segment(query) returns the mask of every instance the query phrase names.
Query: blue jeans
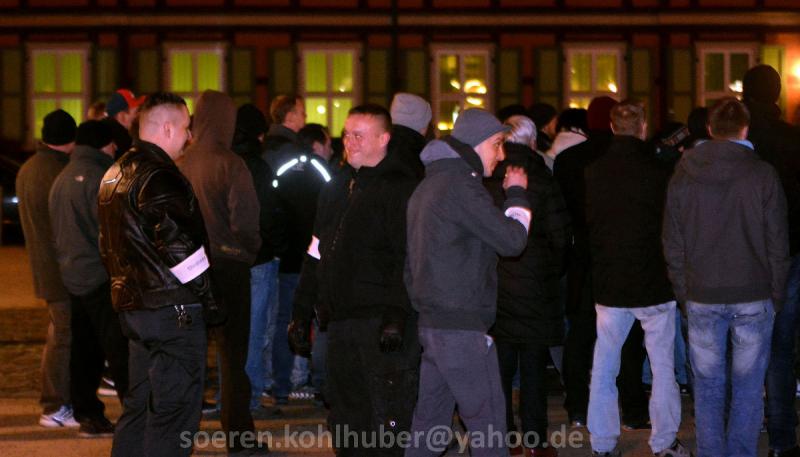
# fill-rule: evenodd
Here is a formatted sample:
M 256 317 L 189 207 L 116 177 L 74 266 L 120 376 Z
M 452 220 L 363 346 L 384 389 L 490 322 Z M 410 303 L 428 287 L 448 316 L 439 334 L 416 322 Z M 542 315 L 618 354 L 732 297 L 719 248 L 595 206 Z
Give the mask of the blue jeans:
M 785 451 L 797 445 L 796 433 L 795 429 L 798 424 L 798 420 L 794 405 L 796 382 L 793 368 L 795 357 L 795 339 L 800 321 L 800 253 L 792 258 L 786 285 L 786 299 L 780 311 L 776 314 L 773 330 L 770 362 L 766 377 L 767 398 L 766 411 L 770 448 L 779 451 Z
M 672 301 L 653 306 L 632 308 L 614 308 L 596 304 L 597 318 L 597 338 L 595 346 L 590 389 L 588 420 L 592 449 L 599 452 L 611 452 L 616 446 L 620 433 L 620 420 L 616 379 L 620 369 L 621 351 L 635 319 L 640 321 L 645 334 L 645 346 L 651 361 L 653 376 L 652 393 L 648 404 L 652 427 L 649 444 L 654 453 L 664 450 L 674 442 L 680 424 L 681 414 L 680 396 L 674 373 L 674 352 L 676 303 Z
M 251 267 L 251 309 L 250 334 L 246 367 L 246 371 L 251 383 L 251 395 L 250 408 L 253 409 L 259 406 L 262 393 L 269 375 L 267 360 L 271 360 L 273 335 L 275 331 L 275 314 L 277 309 L 278 295 L 278 275 L 279 259 L 276 258 L 270 261 Z
M 690 358 L 694 374 L 694 391 L 696 430 L 698 457 L 715 456 L 737 457 L 757 455 L 757 444 L 763 416 L 762 388 L 769 359 L 774 312 L 771 299 L 752 302 L 726 305 L 687 302 L 688 313 Z M 725 424 L 725 406 L 727 377 L 726 360 L 730 332 L 731 366 L 730 374 L 731 398 L 726 431 Z
M 689 383 L 688 370 L 688 355 L 686 343 L 682 329 L 683 327 L 681 313 L 676 310 L 675 357 L 675 371 L 676 379 L 679 384 L 685 385 Z M 642 382 L 646 384 L 652 384 L 652 371 L 651 373 L 649 358 L 647 358 L 643 366 Z
M 279 273 L 279 296 L 273 347 L 272 363 L 274 384 L 273 385 L 273 397 L 277 399 L 286 399 L 291 391 L 291 377 L 294 361 L 294 355 L 289 348 L 288 339 L 288 326 L 291 319 L 294 295 L 299 279 L 299 274 Z

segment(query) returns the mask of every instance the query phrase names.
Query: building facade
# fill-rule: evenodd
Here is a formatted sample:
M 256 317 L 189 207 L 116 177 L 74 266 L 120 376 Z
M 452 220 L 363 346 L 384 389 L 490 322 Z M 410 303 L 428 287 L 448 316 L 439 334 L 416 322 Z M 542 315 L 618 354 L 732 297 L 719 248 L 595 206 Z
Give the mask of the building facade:
M 759 63 L 769 63 L 781 73 L 785 84 L 781 104 L 789 121 L 800 103 L 800 0 L 0 0 L 0 136 L 30 146 L 36 139 L 45 113 L 61 106 L 82 121 L 91 102 L 106 99 L 117 87 L 129 87 L 139 94 L 165 89 L 181 94 L 192 104 L 200 92 L 209 88 L 229 92 L 238 103 L 253 101 L 265 111 L 272 96 L 280 93 L 300 93 L 306 98 L 308 121 L 328 125 L 337 136 L 349 108 L 366 100 L 386 105 L 395 91 L 413 92 L 432 100 L 435 124 L 443 131 L 450 129 L 458 112 L 469 107 L 497 108 L 513 103 L 549 102 L 558 108 L 585 107 L 594 95 L 643 99 L 655 128 L 673 120 L 684 123 L 690 110 L 725 95 L 741 93 L 741 79 L 747 68 Z

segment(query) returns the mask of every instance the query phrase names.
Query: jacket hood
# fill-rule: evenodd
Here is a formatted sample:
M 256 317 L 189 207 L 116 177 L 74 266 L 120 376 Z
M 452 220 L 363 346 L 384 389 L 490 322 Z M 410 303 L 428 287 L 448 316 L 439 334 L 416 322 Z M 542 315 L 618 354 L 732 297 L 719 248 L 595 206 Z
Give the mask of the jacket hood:
M 200 97 L 195 108 L 192 125 L 192 133 L 195 144 L 209 145 L 217 144 L 227 149 L 231 148 L 235 131 L 236 107 L 232 99 L 227 95 L 218 91 L 206 90 Z
M 420 157 L 424 165 L 426 166 L 438 160 L 460 158 L 459 154 L 445 142 L 441 140 L 433 140 L 427 144 L 420 154 Z
M 678 166 L 682 169 L 692 178 L 703 183 L 714 184 L 722 184 L 738 178 L 750 172 L 752 165 L 760 160 L 754 151 L 746 146 L 728 140 L 709 140 L 685 152 Z
M 561 152 L 566 149 L 581 143 L 587 140 L 586 135 L 572 131 L 561 131 L 556 136 L 552 144 L 551 148 L 547 151 L 547 155 L 554 158 Z
M 71 154 L 71 160 L 78 160 L 85 159 L 100 163 L 107 163 L 109 167 L 114 161 L 114 159 L 100 150 L 88 145 L 77 145 Z

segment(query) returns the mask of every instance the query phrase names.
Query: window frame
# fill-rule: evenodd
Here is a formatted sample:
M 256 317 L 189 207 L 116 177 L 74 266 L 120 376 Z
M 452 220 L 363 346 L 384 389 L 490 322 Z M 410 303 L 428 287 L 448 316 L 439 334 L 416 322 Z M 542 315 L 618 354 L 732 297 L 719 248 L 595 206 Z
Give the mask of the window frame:
M 463 110 L 466 105 L 467 94 L 462 91 L 456 94 L 444 94 L 440 93 L 439 69 L 439 57 L 444 54 L 455 54 L 459 56 L 459 79 L 463 79 L 464 73 L 464 55 L 484 55 L 486 59 L 486 84 L 487 92 L 481 95 L 485 103 L 482 108 L 493 113 L 496 91 L 494 78 L 496 67 L 495 56 L 496 50 L 494 44 L 490 43 L 459 44 L 443 43 L 430 44 L 430 57 L 432 61 L 430 68 L 430 86 L 433 128 L 439 131 L 450 131 L 439 129 L 440 119 L 440 103 L 446 101 L 455 101 L 459 103 Z
M 697 42 L 695 45 L 695 62 L 697 66 L 696 79 L 696 106 L 706 106 L 706 100 L 709 98 L 719 98 L 727 96 L 734 96 L 741 97 L 741 92 L 738 93 L 729 88 L 732 83 L 730 75 L 730 58 L 731 54 L 749 54 L 750 58 L 748 69 L 751 68 L 760 61 L 760 45 L 755 42 Z M 724 88 L 723 92 L 707 92 L 705 89 L 705 56 L 710 53 L 720 53 L 724 55 L 723 72 L 724 84 Z
M 83 121 L 90 103 L 91 87 L 91 79 L 89 63 L 91 48 L 91 44 L 84 42 L 75 42 L 73 43 L 27 43 L 25 51 L 26 64 L 25 69 L 25 76 L 26 92 L 28 100 L 26 107 L 28 113 L 26 117 L 28 121 L 26 139 L 31 146 L 36 142 L 38 133 L 36 131 L 37 120 L 35 116 L 34 102 L 39 99 L 50 99 L 55 98 L 57 109 L 61 108 L 60 98 L 76 98 L 77 93 L 67 93 L 60 90 L 60 59 L 56 65 L 56 78 L 57 90 L 50 94 L 37 95 L 34 86 L 34 63 L 36 54 L 52 52 L 59 54 L 70 52 L 76 52 L 82 55 L 82 72 L 80 97 L 84 106 L 79 118 L 75 119 L 78 125 Z
M 219 91 L 226 93 L 228 92 L 228 43 L 222 42 L 164 42 L 162 45 L 163 59 L 162 72 L 163 72 L 162 83 L 165 90 L 172 92 L 182 97 L 190 96 L 194 99 L 194 104 L 202 93 L 197 87 L 198 81 L 197 54 L 201 52 L 206 52 L 211 51 L 220 55 L 220 86 Z M 193 92 L 174 91 L 171 86 L 171 75 L 172 69 L 171 58 L 172 52 L 192 52 Z
M 338 137 L 342 132 L 335 132 L 333 126 L 333 111 L 330 107 L 333 99 L 338 97 L 342 98 L 350 96 L 353 100 L 352 106 L 355 107 L 362 103 L 363 95 L 363 69 L 364 51 L 361 43 L 353 42 L 325 43 L 315 42 L 305 42 L 297 44 L 298 68 L 298 80 L 297 94 L 303 98 L 304 103 L 310 98 L 325 98 L 328 106 L 326 113 L 327 122 L 325 126 L 333 137 Z M 326 54 L 326 92 L 306 92 L 305 58 L 307 52 L 321 52 Z M 333 79 L 333 68 L 329 55 L 337 52 L 353 52 L 353 58 L 352 67 L 353 71 L 352 90 L 348 92 L 336 92 L 330 83 Z
M 624 42 L 605 42 L 599 43 L 575 42 L 563 44 L 564 65 L 563 70 L 563 97 L 562 101 L 565 107 L 570 107 L 570 100 L 575 97 L 585 97 L 591 99 L 601 96 L 609 96 L 618 100 L 624 100 L 627 95 L 627 61 L 628 44 Z M 601 91 L 596 88 L 596 56 L 600 54 L 607 54 L 610 53 L 617 54 L 617 92 L 607 91 Z M 572 91 L 571 84 L 571 70 L 572 56 L 579 53 L 589 53 L 592 57 L 590 83 L 591 91 L 581 92 Z

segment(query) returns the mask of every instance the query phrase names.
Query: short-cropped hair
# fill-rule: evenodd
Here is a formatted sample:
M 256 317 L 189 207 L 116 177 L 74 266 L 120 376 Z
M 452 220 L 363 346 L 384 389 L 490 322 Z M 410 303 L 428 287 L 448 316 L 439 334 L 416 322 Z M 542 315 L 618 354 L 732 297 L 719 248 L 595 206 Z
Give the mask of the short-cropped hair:
M 511 130 L 508 134 L 507 141 L 513 143 L 526 145 L 532 149 L 536 149 L 537 128 L 534 122 L 526 116 L 520 115 L 511 115 L 504 123 L 511 126 Z
M 297 132 L 297 139 L 300 144 L 307 149 L 311 149 L 314 143 L 319 143 L 324 145 L 329 135 L 325 127 L 319 124 L 314 123 L 306 124 L 306 125 Z
M 382 129 L 386 132 L 391 132 L 391 124 L 392 126 L 391 116 L 388 110 L 382 106 L 372 103 L 362 104 L 349 110 L 348 116 L 355 115 L 367 115 L 372 116 L 380 120 L 382 125 Z
M 172 105 L 177 107 L 186 106 L 185 100 L 180 96 L 176 94 L 168 92 L 158 92 L 148 95 L 145 101 L 141 106 L 139 110 L 139 115 L 142 116 L 154 108 L 164 105 Z
M 613 107 L 610 112 L 611 124 L 613 130 L 616 135 L 622 135 L 637 136 L 641 133 L 642 128 L 646 121 L 646 114 L 644 106 L 641 102 L 634 100 L 625 100 Z
M 744 104 L 734 97 L 724 97 L 716 102 L 709 110 L 708 117 L 708 123 L 711 136 L 717 138 L 729 138 L 737 136 L 743 128 L 749 126 L 750 120 L 750 114 L 747 108 Z
M 270 106 L 270 114 L 272 121 L 277 124 L 283 124 L 288 113 L 295 109 L 297 102 L 302 100 L 302 97 L 295 95 L 278 95 L 272 102 Z

